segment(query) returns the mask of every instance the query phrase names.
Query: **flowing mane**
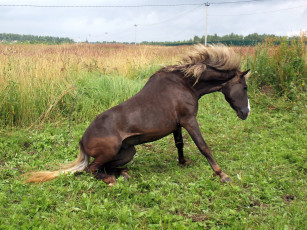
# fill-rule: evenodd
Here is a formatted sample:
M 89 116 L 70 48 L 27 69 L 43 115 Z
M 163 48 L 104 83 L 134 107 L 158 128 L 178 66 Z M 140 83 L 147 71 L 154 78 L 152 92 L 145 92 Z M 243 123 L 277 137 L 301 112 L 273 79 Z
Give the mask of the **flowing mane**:
M 218 70 L 224 71 L 228 71 L 232 70 L 239 69 L 240 65 L 240 56 L 235 53 L 233 49 L 224 45 L 210 45 L 208 48 L 203 45 L 199 44 L 194 46 L 192 51 L 189 53 L 176 65 L 167 66 L 161 69 L 161 71 L 170 72 L 179 71 L 184 73 L 185 77 L 194 77 L 198 80 L 204 71 L 206 71 L 207 67 L 212 67 Z

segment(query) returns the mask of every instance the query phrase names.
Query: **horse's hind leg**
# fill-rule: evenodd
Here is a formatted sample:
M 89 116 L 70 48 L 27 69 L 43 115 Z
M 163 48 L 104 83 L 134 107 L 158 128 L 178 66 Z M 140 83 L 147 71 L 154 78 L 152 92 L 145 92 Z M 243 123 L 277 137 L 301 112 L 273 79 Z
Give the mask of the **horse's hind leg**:
M 191 163 L 191 161 L 186 159 L 184 156 L 183 151 L 184 144 L 182 136 L 182 129 L 179 125 L 178 127 L 173 133 L 175 144 L 178 151 L 178 157 L 179 165 L 184 166 L 187 164 Z
M 100 170 L 103 170 L 109 174 L 119 175 L 123 176 L 126 180 L 129 180 L 130 177 L 128 173 L 128 169 L 126 168 L 119 168 L 131 161 L 136 152 L 135 147 L 133 146 L 127 146 L 121 148 L 116 156 L 109 162 L 105 164 L 100 167 Z
M 101 156 L 96 157 L 89 167 L 89 170 L 93 176 L 97 179 L 103 180 L 104 182 L 110 186 L 114 185 L 116 182 L 116 178 L 112 175 L 106 172 L 101 172 L 99 169 L 104 162 L 106 162 L 108 158 L 104 158 L 104 155 L 99 155 Z
M 92 162 L 88 168 L 88 171 L 92 173 L 97 179 L 101 179 L 106 183 L 110 185 L 116 183 L 116 181 L 115 177 L 106 173 L 100 173 L 99 170 L 100 166 L 112 161 L 117 154 L 120 148 L 121 144 L 121 142 L 115 137 L 109 137 L 107 138 L 94 138 L 87 142 L 88 143 L 83 143 L 84 148 L 87 153 L 91 156 L 94 157 L 94 161 Z

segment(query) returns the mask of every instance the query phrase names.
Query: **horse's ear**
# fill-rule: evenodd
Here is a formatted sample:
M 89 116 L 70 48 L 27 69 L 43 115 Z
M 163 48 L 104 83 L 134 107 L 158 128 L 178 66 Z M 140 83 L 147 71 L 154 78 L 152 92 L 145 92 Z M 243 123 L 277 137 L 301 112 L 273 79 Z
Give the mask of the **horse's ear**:
M 247 79 L 250 75 L 250 69 L 247 70 L 241 73 L 243 74 L 241 76 L 246 78 Z

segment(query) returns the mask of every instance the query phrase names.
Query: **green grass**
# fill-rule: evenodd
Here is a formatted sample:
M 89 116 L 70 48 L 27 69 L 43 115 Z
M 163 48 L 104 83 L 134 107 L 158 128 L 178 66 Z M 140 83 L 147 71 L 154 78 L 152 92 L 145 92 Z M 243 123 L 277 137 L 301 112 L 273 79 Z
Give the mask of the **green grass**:
M 4 95 L 2 103 L 0 102 L 1 109 L 0 112 L 0 127 L 17 126 L 26 126 L 41 124 L 48 122 L 55 122 L 70 117 L 74 120 L 85 121 L 93 118 L 102 111 L 119 103 L 139 91 L 144 84 L 145 81 L 140 77 L 134 80 L 118 76 L 108 76 L 97 73 L 82 73 L 77 77 L 71 77 L 70 81 L 74 80 L 74 83 L 70 83 L 68 86 L 62 83 L 56 82 L 51 85 L 42 87 L 38 87 L 34 89 L 26 95 L 20 94 L 18 87 L 13 83 L 5 90 L 0 94 L 0 98 Z
M 93 82 L 81 82 L 85 90 L 78 95 L 85 101 L 75 103 L 72 125 L 72 138 L 68 128 L 68 120 L 62 119 L 59 123 L 45 122 L 39 129 L 35 126 L 31 128 L 12 128 L 2 129 L 0 135 L 0 229 L 207 229 L 305 229 L 307 225 L 306 194 L 307 189 L 306 174 L 306 132 L 307 128 L 306 109 L 304 102 L 293 103 L 282 99 L 263 95 L 257 91 L 251 95 L 252 112 L 246 121 L 240 121 L 220 93 L 204 96 L 200 102 L 198 119 L 204 138 L 213 151 L 215 158 L 222 168 L 235 181 L 230 184 L 223 184 L 215 177 L 207 161 L 200 153 L 188 135 L 184 131 L 184 151 L 187 158 L 193 161 L 192 165 L 182 168 L 177 165 L 177 154 L 172 135 L 150 144 L 137 146 L 137 154 L 129 165 L 131 180 L 127 182 L 120 177 L 116 186 L 111 188 L 87 174 L 62 176 L 55 180 L 41 184 L 23 184 L 21 174 L 35 170 L 56 169 L 58 165 L 75 159 L 78 152 L 78 141 L 97 111 L 125 99 L 144 83 L 142 80 L 129 80 L 129 86 L 120 78 L 121 89 L 114 87 L 114 97 L 105 105 L 100 98 L 104 94 L 97 89 L 104 86 L 108 93 L 113 91 L 111 85 L 103 86 L 103 80 L 93 76 Z M 86 116 L 81 112 L 90 108 L 94 113 Z M 128 91 L 132 85 L 136 88 Z
M 126 100 L 130 97 L 138 92 L 145 84 L 146 80 L 140 79 L 136 79 L 134 80 L 122 77 L 110 76 L 106 76 L 98 74 L 93 74 L 81 78 L 76 85 L 77 89 L 73 97 L 68 95 L 62 103 L 63 110 L 60 111 L 64 118 L 71 115 L 72 119 L 79 123 L 82 121 L 91 121 L 99 114 L 103 111 L 120 103 L 121 102 Z M 63 109 L 66 108 L 66 111 Z

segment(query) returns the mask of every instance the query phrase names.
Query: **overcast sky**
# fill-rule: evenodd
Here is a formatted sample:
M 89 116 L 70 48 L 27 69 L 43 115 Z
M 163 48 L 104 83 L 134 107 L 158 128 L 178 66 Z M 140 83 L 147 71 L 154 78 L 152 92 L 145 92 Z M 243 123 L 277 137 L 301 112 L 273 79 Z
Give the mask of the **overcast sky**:
M 214 34 L 223 35 L 233 33 L 244 35 L 251 33 L 285 35 L 291 36 L 297 34 L 301 30 L 307 31 L 307 0 L 288 1 L 284 0 L 267 0 L 263 1 L 243 0 L 167 0 L 75 0 L 62 1 L 58 0 L 23 0 L 7 1 L 0 0 L 0 33 L 11 33 L 68 37 L 78 41 L 83 41 L 87 40 L 91 42 L 100 41 L 134 42 L 135 36 L 135 24 L 137 31 L 137 41 L 168 41 L 187 40 L 196 36 L 203 36 L 205 32 L 206 8 L 203 4 L 207 2 L 211 3 L 208 9 L 208 34 Z M 137 6 L 140 7 L 50 7 L 2 6 L 7 4 L 47 6 Z M 178 6 L 140 6 L 142 5 L 184 5 Z M 238 2 L 230 4 L 225 2 Z

